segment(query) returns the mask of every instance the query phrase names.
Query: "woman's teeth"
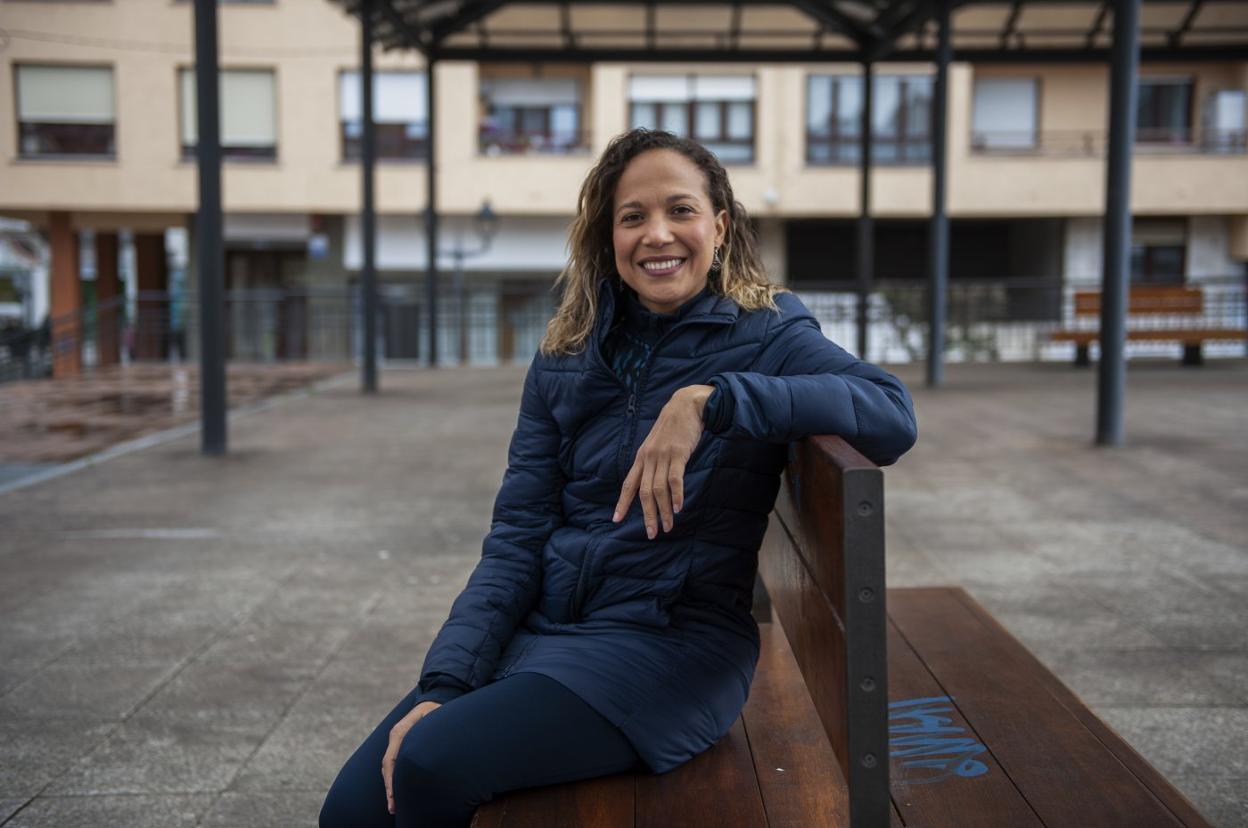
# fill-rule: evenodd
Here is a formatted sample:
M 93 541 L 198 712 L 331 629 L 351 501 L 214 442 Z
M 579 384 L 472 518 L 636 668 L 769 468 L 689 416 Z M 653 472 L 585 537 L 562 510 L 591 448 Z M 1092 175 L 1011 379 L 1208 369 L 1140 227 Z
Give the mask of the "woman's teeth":
M 678 266 L 684 260 L 678 259 L 671 259 L 660 261 L 649 261 L 642 264 L 643 268 L 649 271 L 662 271 L 672 269 Z

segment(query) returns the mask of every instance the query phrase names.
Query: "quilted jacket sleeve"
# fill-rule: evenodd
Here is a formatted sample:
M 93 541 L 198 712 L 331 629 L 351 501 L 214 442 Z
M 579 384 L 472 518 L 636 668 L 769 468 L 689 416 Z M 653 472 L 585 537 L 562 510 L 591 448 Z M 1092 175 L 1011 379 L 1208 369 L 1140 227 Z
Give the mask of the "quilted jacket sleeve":
M 531 364 L 525 380 L 517 425 L 510 442 L 507 468 L 494 504 L 491 528 L 484 541 L 481 558 L 426 655 L 418 685 L 418 701 L 433 700 L 442 703 L 486 684 L 516 628 L 538 600 L 542 574 L 542 548 L 551 534 L 563 521 L 561 494 L 565 482 L 558 464 L 559 429 L 537 387 L 537 359 Z
M 838 434 L 878 466 L 892 464 L 913 445 L 918 435 L 912 400 L 905 386 L 892 374 L 856 358 L 826 338 L 815 320 L 792 293 L 776 297 L 783 313 L 773 320 L 750 371 L 718 373 L 708 381 L 717 388 L 716 423 L 708 419 L 709 429 L 731 439 L 753 439 L 771 442 L 792 442 L 813 434 Z

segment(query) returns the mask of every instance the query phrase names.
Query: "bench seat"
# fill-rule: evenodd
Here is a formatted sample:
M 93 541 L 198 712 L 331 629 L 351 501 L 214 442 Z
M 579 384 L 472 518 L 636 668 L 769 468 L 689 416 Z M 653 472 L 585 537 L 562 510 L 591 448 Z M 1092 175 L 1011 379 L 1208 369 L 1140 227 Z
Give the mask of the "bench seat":
M 998 828 L 1002 826 L 1131 826 L 1208 826 L 1192 804 L 1103 722 L 962 589 L 941 587 L 897 589 L 887 591 L 892 825 L 931 828 Z M 667 828 L 672 825 L 717 828 L 809 828 L 849 825 L 846 781 L 780 623 L 761 623 L 762 651 L 751 694 L 741 717 L 719 744 L 665 775 L 625 774 L 513 792 L 477 809 L 475 828 Z

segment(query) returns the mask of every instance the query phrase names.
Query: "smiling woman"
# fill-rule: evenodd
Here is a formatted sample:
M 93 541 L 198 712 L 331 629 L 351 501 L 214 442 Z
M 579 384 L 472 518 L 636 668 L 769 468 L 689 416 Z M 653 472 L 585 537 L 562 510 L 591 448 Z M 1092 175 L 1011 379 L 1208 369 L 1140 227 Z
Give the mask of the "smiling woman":
M 613 245 L 616 269 L 621 279 L 636 292 L 641 302 L 653 312 L 670 313 L 703 289 L 727 229 L 727 210 L 714 210 L 706 190 L 704 176 L 694 163 L 674 150 L 660 149 L 643 153 L 628 166 L 616 187 L 613 232 Z
M 483 554 L 426 656 L 419 682 L 346 763 L 325 801 L 322 826 L 467 825 L 477 805 L 509 790 L 632 770 L 664 773 L 714 745 L 729 730 L 745 703 L 759 655 L 759 630 L 750 612 L 758 554 L 791 442 L 813 434 L 837 434 L 878 465 L 892 463 L 914 443 L 917 432 L 909 393 L 894 376 L 855 358 L 827 339 L 800 300 L 766 278 L 746 215 L 715 156 L 700 145 L 667 133 L 637 129 L 613 139 L 582 187 L 571 235 L 571 259 L 558 281 L 562 301 L 524 381 L 518 418 Z

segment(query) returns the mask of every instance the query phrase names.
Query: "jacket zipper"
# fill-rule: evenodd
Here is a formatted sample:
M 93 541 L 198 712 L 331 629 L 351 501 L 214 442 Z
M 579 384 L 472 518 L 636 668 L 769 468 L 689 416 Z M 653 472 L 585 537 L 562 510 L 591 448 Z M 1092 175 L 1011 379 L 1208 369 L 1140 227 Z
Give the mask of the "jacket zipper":
M 636 392 L 630 394 L 627 402 L 626 415 L 627 437 L 617 450 L 617 476 L 622 482 L 624 475 L 622 466 L 624 457 L 629 453 L 636 435 L 639 401 L 643 394 L 655 359 L 663 342 L 678 329 L 695 321 L 706 321 L 699 318 L 679 320 L 655 343 L 644 369 Z M 579 620 L 589 575 L 599 543 L 597 538 L 587 549 L 585 557 L 582 561 L 570 612 L 573 621 Z M 602 356 L 599 344 L 595 337 L 594 349 L 600 363 L 622 388 L 627 388 L 614 374 Z

